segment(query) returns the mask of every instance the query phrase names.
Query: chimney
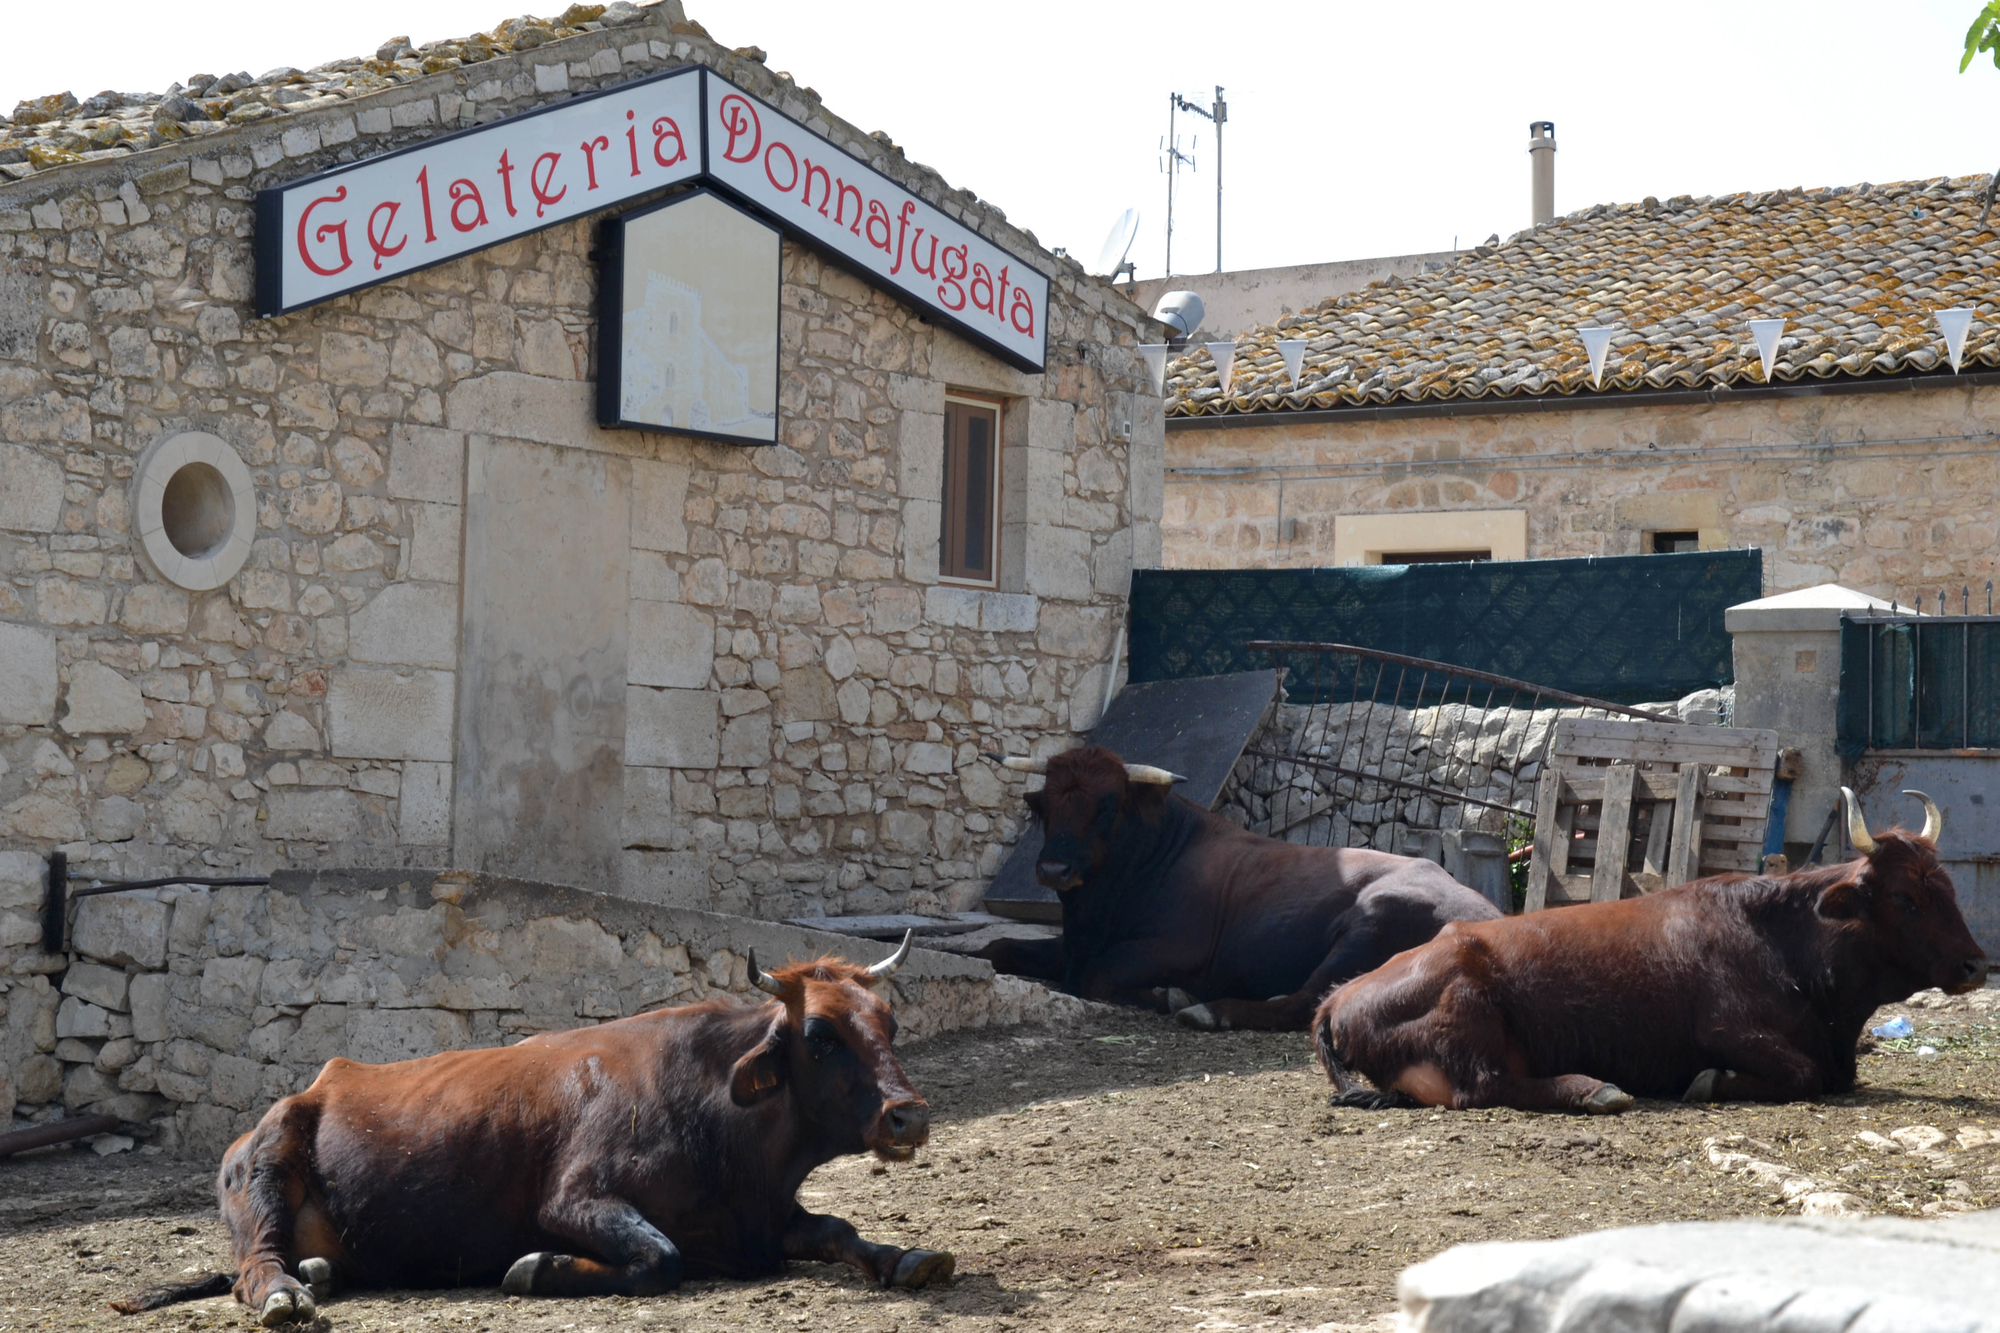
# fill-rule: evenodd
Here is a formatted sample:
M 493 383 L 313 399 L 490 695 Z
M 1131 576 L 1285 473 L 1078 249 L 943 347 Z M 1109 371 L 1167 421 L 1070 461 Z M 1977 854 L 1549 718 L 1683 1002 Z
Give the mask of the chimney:
M 1554 213 L 1554 161 L 1556 146 L 1553 121 L 1530 122 L 1531 139 L 1528 149 L 1531 156 L 1532 184 L 1532 224 L 1538 226 L 1553 219 Z

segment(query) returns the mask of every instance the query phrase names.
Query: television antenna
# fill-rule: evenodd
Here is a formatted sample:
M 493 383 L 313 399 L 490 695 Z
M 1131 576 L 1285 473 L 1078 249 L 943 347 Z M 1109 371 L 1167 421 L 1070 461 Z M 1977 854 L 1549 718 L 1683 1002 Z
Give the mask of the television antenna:
M 1173 217 L 1174 172 L 1183 164 L 1193 171 L 1195 164 L 1192 151 L 1199 139 L 1191 140 L 1189 153 L 1181 153 L 1175 130 L 1175 114 L 1184 111 L 1210 120 L 1216 128 L 1216 272 L 1222 272 L 1222 126 L 1227 121 L 1228 111 L 1222 86 L 1216 85 L 1214 103 L 1206 108 L 1178 93 L 1170 93 L 1169 135 L 1162 143 L 1162 168 L 1168 175 L 1166 273 L 1171 274 L 1171 245 Z
M 1140 216 L 1137 208 L 1127 208 L 1116 220 L 1106 237 L 1092 271 L 1097 274 L 1106 276 L 1114 284 L 1121 277 L 1130 277 L 1136 280 L 1136 267 L 1127 257 L 1136 236 Z

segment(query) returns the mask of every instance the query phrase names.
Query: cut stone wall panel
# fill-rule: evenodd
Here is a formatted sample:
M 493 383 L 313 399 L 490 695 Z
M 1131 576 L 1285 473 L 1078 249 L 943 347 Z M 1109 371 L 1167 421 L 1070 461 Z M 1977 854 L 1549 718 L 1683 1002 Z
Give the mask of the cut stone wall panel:
M 448 762 L 453 758 L 452 740 L 456 675 L 446 671 L 414 671 L 406 674 L 388 670 L 351 668 L 330 674 L 327 701 L 331 752 L 338 757 L 380 759 L 415 759 Z

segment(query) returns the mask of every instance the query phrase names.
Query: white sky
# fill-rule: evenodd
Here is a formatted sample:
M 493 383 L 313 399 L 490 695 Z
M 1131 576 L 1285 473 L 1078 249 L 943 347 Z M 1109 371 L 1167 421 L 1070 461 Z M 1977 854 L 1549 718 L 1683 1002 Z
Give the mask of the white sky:
M 1609 201 L 1988 172 L 2000 165 L 2000 72 L 1987 63 L 1957 74 L 1958 51 L 1978 0 L 1687 0 L 1650 6 L 1569 0 L 1254 4 L 1029 0 L 980 5 L 924 0 L 687 0 L 688 12 L 728 45 L 756 44 L 863 130 L 886 129 L 914 158 L 1007 210 L 1009 217 L 1090 264 L 1119 211 L 1135 204 L 1144 215 L 1134 254 L 1142 277 L 1162 271 L 1165 187 L 1157 162 L 1170 90 L 1210 101 L 1215 83 L 1227 87 L 1224 261 L 1233 269 L 1446 249 L 1517 231 L 1529 221 L 1528 121 L 1556 121 L 1558 211 Z M 0 46 L 0 106 L 52 91 L 156 91 L 193 73 L 298 66 L 372 52 L 389 35 L 422 41 L 485 29 L 509 15 L 503 0 L 347 0 L 325 7 L 256 0 L 96 0 L 84 8 L 3 0 L 7 38 Z M 1198 170 L 1177 193 L 1176 271 L 1214 268 L 1213 132 L 1183 116 L 1184 139 L 1198 134 Z

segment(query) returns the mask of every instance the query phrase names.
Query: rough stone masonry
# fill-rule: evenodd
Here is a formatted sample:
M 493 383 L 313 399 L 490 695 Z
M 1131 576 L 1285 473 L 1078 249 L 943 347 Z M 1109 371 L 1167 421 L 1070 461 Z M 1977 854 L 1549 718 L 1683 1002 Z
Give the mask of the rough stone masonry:
M 981 750 L 1049 753 L 1095 720 L 1133 565 L 1158 563 L 1163 423 L 1135 347 L 1150 337 L 1136 308 L 979 201 L 839 118 L 753 48 L 725 51 L 670 0 L 646 8 L 574 6 L 560 25 L 519 20 L 463 43 L 189 88 L 143 138 L 94 126 L 73 148 L 1 155 L 0 246 L 0 847 L 37 855 L 62 846 L 81 871 L 115 878 L 194 868 L 459 867 L 758 917 L 971 906 L 1020 821 L 1019 791 L 977 757 Z M 791 241 L 783 249 L 780 443 L 753 449 L 593 426 L 596 276 L 587 222 L 557 228 L 280 319 L 253 317 L 252 200 L 256 189 L 685 63 L 707 64 L 1054 277 L 1047 373 L 1015 371 Z M 223 588 L 190 593 L 151 567 L 134 534 L 134 463 L 154 442 L 191 430 L 219 436 L 251 470 L 257 521 L 249 562 Z M 1001 578 L 991 590 L 938 581 L 944 395 L 974 390 L 1002 401 Z M 31 979 L 60 967 L 42 956 L 31 893 L 0 899 L 0 971 Z M 41 122 L 34 145 L 68 142 Z

